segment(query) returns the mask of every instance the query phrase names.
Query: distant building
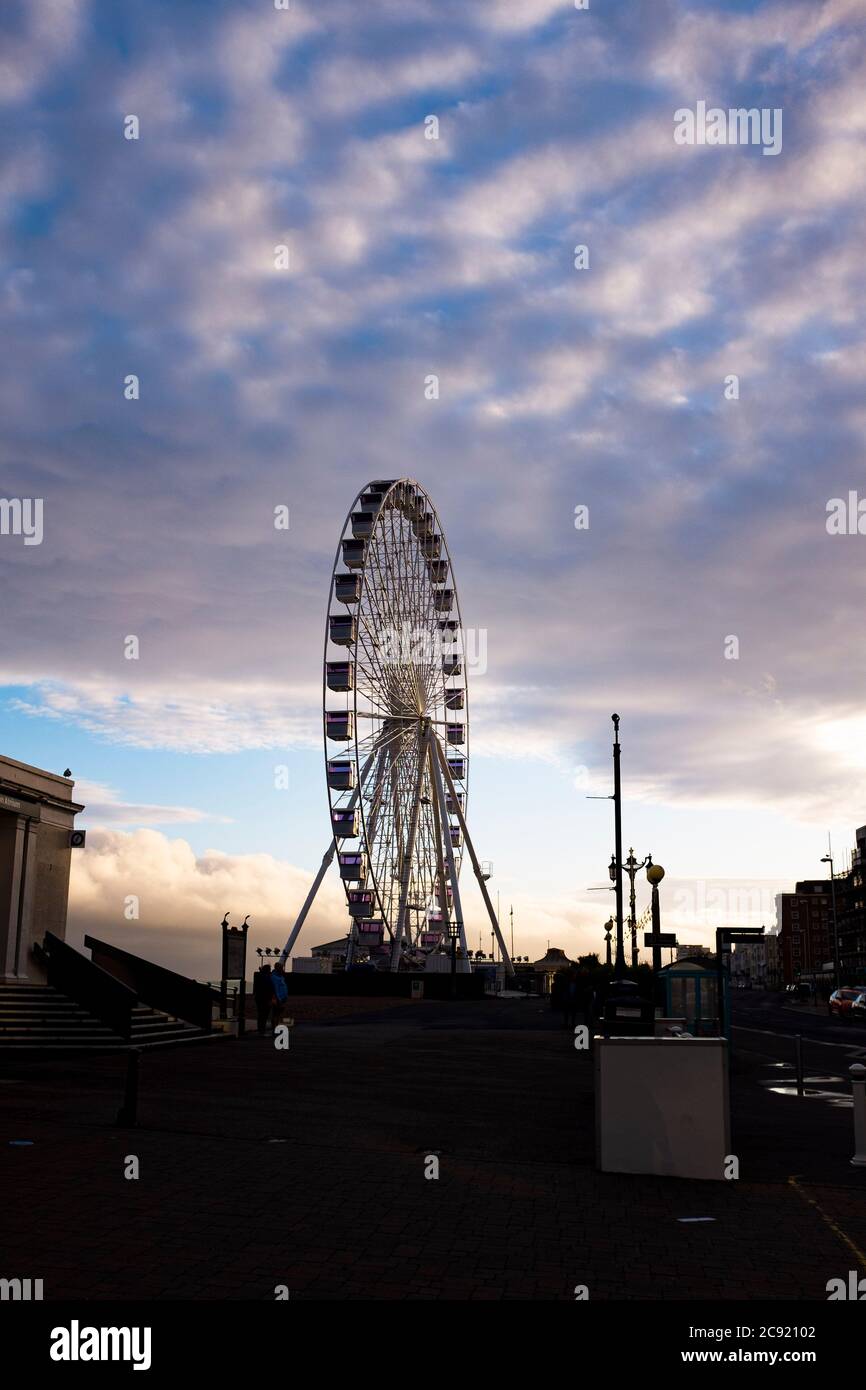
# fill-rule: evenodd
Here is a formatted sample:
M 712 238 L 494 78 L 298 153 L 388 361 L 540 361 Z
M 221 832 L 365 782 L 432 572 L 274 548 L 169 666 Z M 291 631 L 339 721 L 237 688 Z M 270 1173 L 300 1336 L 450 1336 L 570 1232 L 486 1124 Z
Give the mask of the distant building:
M 833 960 L 833 940 L 831 902 L 832 886 L 829 879 L 799 881 L 794 892 L 780 894 L 777 899 L 778 921 L 778 934 L 782 981 L 785 985 L 826 975 L 825 965 Z
M 866 826 L 862 826 L 855 831 L 856 849 L 852 855 L 849 870 L 835 876 L 837 913 L 838 917 L 839 951 L 842 982 L 852 984 L 866 983 L 866 892 L 864 888 L 864 868 L 866 864 Z
M 676 961 L 706 957 L 712 957 L 714 954 L 710 947 L 698 944 L 692 945 L 677 945 L 676 950 Z
M 64 940 L 66 929 L 68 890 L 75 815 L 85 808 L 72 800 L 73 780 L 0 755 L 0 981 L 24 980 L 42 981 L 44 972 L 32 957 L 32 945 L 48 931 Z
M 801 980 L 823 982 L 828 989 L 834 974 L 837 926 L 841 984 L 866 984 L 866 889 L 863 884 L 866 865 L 866 825 L 855 830 L 856 845 L 847 868 L 834 873 L 833 879 L 803 881 L 797 884 L 794 892 L 777 895 L 777 917 L 781 955 L 782 976 L 786 985 Z M 837 923 L 833 918 L 834 889 Z
M 559 969 L 567 967 L 572 963 L 561 948 L 549 947 L 545 956 L 532 964 L 535 973 L 537 989 L 539 994 L 549 994 L 555 974 Z
M 734 984 L 749 984 L 756 988 L 775 989 L 782 984 L 782 973 L 779 936 L 777 930 L 765 932 L 765 937 L 746 942 L 739 942 L 734 945 L 731 958 L 731 979 Z
M 311 948 L 311 957 L 320 957 L 338 960 L 345 960 L 348 947 L 348 937 L 344 936 L 334 941 L 322 943 Z

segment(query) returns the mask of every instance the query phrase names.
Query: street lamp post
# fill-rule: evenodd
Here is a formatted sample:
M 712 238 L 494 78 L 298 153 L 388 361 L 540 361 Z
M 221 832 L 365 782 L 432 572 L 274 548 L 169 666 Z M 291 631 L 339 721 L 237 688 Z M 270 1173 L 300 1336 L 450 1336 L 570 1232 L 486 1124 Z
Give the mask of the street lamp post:
M 614 773 L 615 854 L 612 863 L 612 876 L 615 888 L 616 910 L 616 957 L 614 969 L 614 978 L 619 979 L 625 975 L 622 868 L 621 786 L 619 730 L 620 716 L 615 713 L 611 716 L 614 727 L 613 761 Z
M 630 848 L 628 858 L 625 862 L 624 868 L 629 877 L 630 884 L 629 905 L 629 927 L 631 939 L 631 970 L 637 970 L 638 962 L 635 880 L 637 872 L 648 864 L 650 860 L 649 855 L 639 864 L 634 856 L 634 849 Z
M 614 925 L 614 920 L 611 916 L 605 924 L 606 961 L 606 965 L 610 967 L 612 963 L 611 950 L 611 938 Z
M 834 870 L 834 864 L 831 846 L 828 845 L 828 854 L 822 858 L 820 862 L 829 864 L 831 880 L 831 895 L 834 931 L 834 989 L 839 989 L 841 981 L 841 972 L 839 948 L 838 923 Z
M 660 904 L 658 886 L 666 874 L 662 865 L 652 863 L 651 856 L 648 856 L 646 875 L 652 889 L 651 903 L 652 921 L 652 964 L 653 974 L 657 975 L 662 967 L 660 923 Z

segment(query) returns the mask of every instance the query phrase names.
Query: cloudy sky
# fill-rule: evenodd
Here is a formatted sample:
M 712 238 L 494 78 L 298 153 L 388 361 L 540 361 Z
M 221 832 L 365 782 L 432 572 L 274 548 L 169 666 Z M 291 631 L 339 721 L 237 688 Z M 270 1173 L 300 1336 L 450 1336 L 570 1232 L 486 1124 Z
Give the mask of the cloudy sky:
M 320 736 L 321 645 L 331 561 L 347 506 L 368 478 L 414 476 L 430 491 L 448 534 L 466 625 L 487 632 L 487 670 L 472 680 L 470 823 L 506 912 L 513 903 L 517 952 L 600 948 L 611 895 L 586 891 L 605 882 L 612 837 L 609 791 L 610 712 L 622 714 L 626 841 L 667 866 L 662 909 L 683 940 L 706 940 L 721 921 L 773 922 L 773 893 L 819 871 L 829 830 L 841 860 L 866 816 L 865 536 L 827 534 L 828 501 L 865 493 L 866 8 L 862 0 L 693 0 L 441 0 L 292 0 L 285 11 L 269 0 L 11 0 L 0 17 L 0 261 L 3 343 L 1 495 L 44 499 L 43 543 L 0 535 L 0 749 L 17 759 L 75 774 L 89 847 L 75 859 L 71 921 L 202 976 L 219 973 L 215 923 L 251 912 L 255 944 L 281 944 L 329 836 Z M 782 111 L 782 148 L 677 144 L 674 112 L 698 104 Z M 339 883 L 329 881 L 305 938 L 308 945 L 345 929 Z M 480 901 L 465 889 L 470 938 L 482 924 Z M 141 897 L 141 921 L 123 921 L 123 898 Z M 274 530 L 274 507 L 291 507 L 290 530 Z M 124 659 L 127 636 L 139 637 L 140 659 Z

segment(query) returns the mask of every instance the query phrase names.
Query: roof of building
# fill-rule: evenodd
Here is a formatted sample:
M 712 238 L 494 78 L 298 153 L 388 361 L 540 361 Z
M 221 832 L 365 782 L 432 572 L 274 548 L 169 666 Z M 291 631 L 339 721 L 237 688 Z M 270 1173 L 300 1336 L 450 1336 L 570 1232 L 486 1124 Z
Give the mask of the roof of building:
M 311 955 L 328 954 L 345 953 L 347 948 L 347 935 L 336 940 L 319 944 L 311 948 Z
M 675 974 L 683 972 L 684 968 L 689 973 L 701 973 L 714 974 L 716 969 L 715 957 L 702 956 L 698 957 L 685 957 L 677 960 L 671 964 L 660 969 L 658 974 Z
M 573 963 L 561 948 L 549 947 L 545 956 L 539 960 L 533 963 L 533 968 L 538 971 L 550 971 L 558 968 L 565 967 Z

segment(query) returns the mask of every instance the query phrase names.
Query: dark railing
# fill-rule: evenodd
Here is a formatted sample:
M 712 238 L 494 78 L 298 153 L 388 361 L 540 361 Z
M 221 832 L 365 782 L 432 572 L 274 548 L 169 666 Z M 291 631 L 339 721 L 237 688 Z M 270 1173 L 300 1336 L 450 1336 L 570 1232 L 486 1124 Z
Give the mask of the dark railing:
M 92 1014 L 126 1040 L 131 1038 L 132 1012 L 138 1001 L 135 991 L 50 932 L 45 932 L 44 945 L 33 948 L 46 970 L 48 983 Z
M 213 1004 L 219 999 L 209 987 L 105 942 L 86 936 L 83 944 L 90 949 L 94 963 L 134 990 L 141 1001 L 172 1016 L 190 1023 L 206 1031 L 211 1031 Z

